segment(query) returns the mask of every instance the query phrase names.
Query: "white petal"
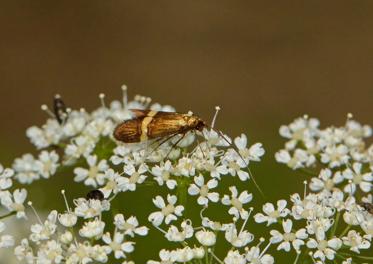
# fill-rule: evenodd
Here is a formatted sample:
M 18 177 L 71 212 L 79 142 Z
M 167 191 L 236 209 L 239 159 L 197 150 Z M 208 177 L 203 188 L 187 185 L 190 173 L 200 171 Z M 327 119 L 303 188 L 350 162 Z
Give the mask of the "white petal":
M 200 193 L 200 189 L 194 184 L 191 184 L 188 189 L 188 193 L 191 195 L 196 195 Z
M 283 224 L 283 228 L 285 232 L 286 233 L 290 233 L 292 228 L 292 221 L 290 219 L 286 219 L 288 220 L 283 221 L 282 226 Z

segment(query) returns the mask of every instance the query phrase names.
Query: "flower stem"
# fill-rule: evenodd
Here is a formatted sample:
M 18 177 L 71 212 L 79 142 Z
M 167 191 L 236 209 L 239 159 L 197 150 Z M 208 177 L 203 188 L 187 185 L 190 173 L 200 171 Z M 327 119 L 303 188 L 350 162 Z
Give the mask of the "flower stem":
M 18 212 L 15 211 L 13 211 L 9 213 L 4 215 L 0 216 L 0 220 L 4 219 L 8 217 L 16 214 Z
M 205 264 L 209 264 L 209 260 L 208 256 L 207 252 L 208 254 L 208 249 L 209 248 L 205 247 Z
M 339 236 L 340 239 L 342 237 L 350 230 L 351 226 L 352 225 L 348 225 L 342 232 Z
M 339 222 L 340 216 L 340 212 L 337 212 L 334 224 L 330 234 L 330 239 L 334 237 L 337 227 L 337 226 Z

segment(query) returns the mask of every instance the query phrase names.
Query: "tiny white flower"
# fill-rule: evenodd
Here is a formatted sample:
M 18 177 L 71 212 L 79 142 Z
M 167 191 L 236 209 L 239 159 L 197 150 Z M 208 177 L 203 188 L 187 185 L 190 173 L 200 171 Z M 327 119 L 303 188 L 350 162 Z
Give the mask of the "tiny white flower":
M 44 178 L 49 178 L 50 176 L 55 174 L 59 164 L 58 165 L 59 157 L 55 151 L 48 152 L 46 151 L 42 151 L 39 155 L 39 157 L 35 164 L 37 168 L 38 173 Z
M 168 241 L 175 242 L 183 242 L 184 240 L 189 238 L 193 236 L 194 232 L 194 230 L 189 220 L 188 220 L 181 222 L 181 231 L 179 231 L 177 227 L 173 225 L 170 226 L 165 236 Z
M 100 220 L 96 218 L 95 220 L 91 221 L 85 222 L 83 226 L 79 231 L 79 235 L 83 237 L 90 238 L 98 238 L 102 236 L 105 225 L 105 222 L 101 221 Z
M 325 232 L 319 232 L 317 233 L 316 234 L 316 239 L 312 238 L 310 238 L 308 242 L 306 244 L 309 249 L 314 249 L 317 251 L 313 252 L 312 251 L 313 256 L 315 259 L 319 259 L 325 263 L 325 259 L 333 260 L 335 256 L 336 252 L 342 245 L 342 241 L 338 238 L 333 238 L 329 240 L 326 239 Z
M 165 182 L 168 188 L 172 190 L 173 189 L 174 189 L 177 184 L 176 180 L 175 180 L 171 178 L 170 179 L 171 173 L 173 169 L 171 161 L 167 160 L 164 164 L 154 166 L 151 171 L 155 178 L 154 178 L 158 183 L 161 187 Z
M 84 184 L 89 186 L 93 186 L 95 189 L 97 186 L 101 186 L 104 184 L 105 176 L 105 171 L 109 168 L 106 160 L 97 161 L 97 156 L 93 155 L 95 156 L 88 156 L 86 159 L 89 169 L 81 168 L 79 167 L 74 169 L 74 173 L 77 175 L 74 178 L 75 181 L 78 182 L 84 181 Z
M 30 154 L 25 154 L 20 158 L 16 158 L 12 166 L 15 172 L 15 177 L 20 183 L 25 184 L 29 184 L 33 182 L 34 180 L 38 180 L 40 177 L 34 157 Z
M 112 252 L 114 252 L 115 258 L 118 259 L 122 258 L 126 258 L 126 253 L 130 253 L 134 251 L 134 242 L 124 241 L 124 234 L 123 234 L 119 232 L 115 232 L 112 240 L 110 233 L 107 233 L 102 236 L 102 240 L 108 245 L 106 247 L 105 245 L 106 251 L 106 252 L 110 254 Z
M 345 165 L 349 161 L 350 157 L 348 154 L 348 147 L 342 144 L 338 145 L 332 145 L 325 148 L 324 153 L 321 153 L 321 162 L 328 165 L 331 168 L 340 167 L 338 166 Z
M 0 163 L 0 191 L 8 189 L 13 185 L 12 177 L 14 176 L 14 172 L 13 170 L 8 168 L 4 169 L 2 165 Z
M 104 211 L 109 211 L 110 209 L 110 204 L 108 200 L 103 200 L 101 201 L 97 199 L 91 199 L 87 200 L 84 198 L 79 198 L 75 200 L 74 199 L 75 208 L 74 212 L 77 216 L 82 217 L 85 219 L 90 218 L 92 218 L 100 215 Z
M 225 195 L 224 195 L 222 199 L 222 203 L 225 205 L 231 206 L 231 207 L 228 212 L 230 215 L 234 215 L 236 218 L 240 218 L 245 219 L 248 217 L 248 211 L 243 208 L 243 204 L 244 205 L 248 203 L 252 200 L 252 194 L 250 194 L 246 191 L 243 191 L 239 196 L 238 193 L 236 186 L 232 186 L 228 188 L 231 192 L 231 196 Z
M 343 244 L 351 248 L 349 249 L 359 254 L 360 253 L 360 249 L 366 249 L 370 248 L 371 244 L 369 240 L 371 240 L 366 238 L 368 237 L 363 237 L 358 233 L 354 230 L 350 230 L 347 235 L 348 236 L 342 237 Z
M 65 149 L 65 154 L 73 159 L 77 159 L 81 157 L 82 156 L 86 157 L 90 155 L 94 149 L 95 145 L 95 142 L 90 138 L 86 136 L 78 136 L 72 140 L 71 144 L 67 145 Z
M 254 216 L 255 222 L 260 223 L 267 222 L 267 226 L 277 222 L 279 218 L 283 218 L 287 216 L 290 212 L 290 210 L 286 208 L 287 203 L 286 200 L 279 200 L 277 203 L 277 208 L 276 210 L 272 203 L 267 203 L 263 205 L 263 212 L 266 214 L 259 213 Z
M 110 169 L 106 170 L 104 176 L 105 186 L 99 189 L 104 195 L 105 198 L 108 198 L 111 194 L 112 193 L 117 194 L 119 191 L 119 187 L 117 182 L 120 176 L 118 173 L 113 170 L 114 169 L 108 168 Z
M 284 232 L 283 234 L 276 230 L 271 230 L 270 235 L 271 233 L 271 243 L 275 244 L 280 243 L 278 247 L 276 248 L 279 250 L 284 250 L 289 253 L 292 245 L 296 252 L 300 252 L 300 247 L 305 244 L 304 239 L 306 239 L 308 236 L 305 229 L 303 228 L 293 232 L 292 227 L 293 225 L 292 220 L 288 219 L 284 221 L 283 220 L 282 224 Z
M 343 172 L 343 176 L 348 180 L 352 180 L 351 184 L 346 185 L 344 191 L 347 193 L 355 193 L 356 189 L 356 186 L 359 186 L 362 191 L 367 193 L 371 190 L 372 186 L 373 179 L 373 175 L 371 171 L 364 173 L 362 173 L 362 166 L 364 166 L 360 163 L 354 163 L 352 167 L 352 171 L 351 169 L 347 169 Z
M 8 191 L 1 191 L 0 194 L 0 201 L 3 206 L 8 210 L 12 212 L 17 212 L 16 216 L 18 217 L 16 218 L 26 218 L 24 203 L 27 197 L 27 190 L 25 189 L 16 189 L 12 194 Z
M 246 264 L 246 261 L 245 256 L 240 254 L 238 250 L 232 251 L 234 250 L 230 250 L 224 260 L 224 264 Z
M 168 204 L 166 205 L 164 200 L 161 196 L 157 196 L 153 200 L 154 205 L 158 208 L 162 210 L 160 211 L 154 212 L 150 214 L 148 218 L 150 222 L 152 222 L 153 225 L 158 226 L 162 224 L 162 223 L 164 219 L 167 226 L 171 221 L 176 220 L 178 216 L 181 216 L 183 211 L 184 211 L 184 206 L 180 205 L 175 206 L 175 205 L 177 201 L 177 197 L 173 195 L 168 194 L 167 197 Z
M 14 252 L 15 257 L 16 255 L 17 260 L 21 261 L 25 260 L 25 262 L 29 264 L 33 264 L 34 262 L 34 256 L 33 251 L 29 244 L 28 240 L 25 238 L 21 240 L 21 244 L 15 247 Z
M 68 213 L 60 214 L 58 216 L 59 221 L 63 226 L 67 227 L 71 227 L 74 226 L 77 222 L 78 217 L 73 213 L 71 212 L 66 212 Z
M 124 231 L 124 234 L 129 236 L 134 237 L 135 234 L 142 236 L 146 236 L 148 234 L 148 230 L 150 230 L 145 226 L 139 226 L 139 223 L 136 217 L 134 216 L 129 217 L 127 220 L 125 220 L 123 214 L 116 214 L 114 218 L 114 223 L 116 227 L 119 230 Z
M 129 164 L 125 166 L 124 167 L 124 173 L 125 173 L 130 177 L 118 177 L 117 180 L 118 188 L 123 191 L 127 191 L 127 190 L 131 191 L 135 191 L 136 189 L 136 184 L 140 184 L 144 182 L 147 177 L 144 173 L 147 172 L 148 168 L 145 164 L 141 164 L 137 170 L 134 165 L 130 164 Z
M 52 235 L 54 235 L 57 229 L 57 225 L 56 224 L 57 220 L 57 216 L 58 214 L 56 210 L 52 210 L 43 224 L 33 224 L 31 227 L 31 231 L 30 240 L 34 242 L 39 243 L 42 241 L 48 240 L 50 239 Z
M 253 263 L 262 264 L 275 264 L 274 259 L 271 255 L 267 254 L 263 254 L 266 252 L 260 252 L 260 251 L 259 247 L 255 246 L 253 247 L 252 247 L 248 250 L 247 251 L 246 256 L 246 260 L 250 263 L 255 264 Z
M 188 193 L 193 196 L 195 195 L 199 195 L 197 202 L 200 206 L 201 205 L 207 206 L 209 201 L 209 200 L 213 202 L 218 202 L 219 200 L 219 193 L 215 192 L 209 192 L 211 188 L 212 189 L 216 188 L 218 185 L 218 181 L 215 179 L 211 179 L 205 184 L 203 175 L 200 174 L 199 176 L 195 176 L 194 179 L 194 184 L 191 184 L 188 189 Z
M 246 246 L 249 243 L 254 240 L 254 235 L 249 232 L 245 230 L 243 230 L 237 231 L 236 225 L 232 224 L 227 228 L 225 232 L 225 237 L 228 242 L 232 244 L 232 246 L 238 248 Z
M 337 171 L 334 175 L 330 169 L 326 168 L 321 170 L 319 175 L 316 179 L 315 177 L 311 179 L 310 188 L 313 191 L 318 191 L 325 190 L 330 192 L 336 189 L 336 187 L 334 187 L 342 182 L 343 182 L 344 178 L 341 172 Z
M 196 240 L 197 239 L 201 245 L 205 246 L 210 247 L 216 244 L 216 237 L 215 233 L 210 231 L 205 230 L 201 230 L 195 233 Z

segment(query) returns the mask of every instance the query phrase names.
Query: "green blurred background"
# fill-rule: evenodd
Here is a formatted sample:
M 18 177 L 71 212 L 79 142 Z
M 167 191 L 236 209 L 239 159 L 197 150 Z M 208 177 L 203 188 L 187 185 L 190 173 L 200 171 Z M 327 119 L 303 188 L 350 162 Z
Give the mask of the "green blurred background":
M 25 136 L 25 128 L 35 124 L 41 124 L 47 116 L 39 110 L 42 103 L 50 104 L 54 94 L 60 93 L 68 105 L 74 108 L 84 107 L 90 110 L 99 105 L 98 94 L 103 91 L 109 100 L 121 97 L 120 85 L 128 84 L 130 96 L 140 94 L 152 97 L 153 101 L 172 105 L 182 112 L 191 110 L 206 120 L 211 120 L 215 104 L 222 107 L 217 126 L 231 136 L 246 132 L 251 142 L 262 141 L 267 153 L 262 163 L 252 169 L 254 174 L 271 201 L 302 190 L 302 177 L 275 163 L 273 156 L 275 151 L 282 147 L 284 141 L 278 135 L 278 127 L 305 113 L 320 118 L 323 125 L 343 125 L 347 112 L 352 112 L 357 119 L 364 123 L 372 123 L 373 79 L 373 1 L 137 1 L 45 1 L 1 1 L 0 16 L 0 93 L 1 103 L 0 157 L 3 164 L 10 165 L 14 157 L 33 150 Z M 59 192 L 49 187 L 59 184 L 69 190 L 72 174 L 49 181 L 39 181 L 33 188 L 33 199 L 37 200 L 40 208 L 63 207 Z M 47 204 L 45 196 L 61 201 L 61 205 Z

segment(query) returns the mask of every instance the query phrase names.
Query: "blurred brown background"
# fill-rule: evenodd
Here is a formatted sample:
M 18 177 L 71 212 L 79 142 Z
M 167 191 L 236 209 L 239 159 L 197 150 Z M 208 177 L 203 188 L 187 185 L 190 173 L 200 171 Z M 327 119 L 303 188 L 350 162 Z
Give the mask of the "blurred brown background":
M 2 162 L 8 164 L 14 157 L 32 149 L 24 135 L 26 127 L 44 122 L 45 114 L 39 111 L 41 103 L 50 103 L 53 95 L 59 92 L 71 107 L 92 109 L 99 105 L 98 93 L 104 92 L 109 100 L 121 97 L 120 85 L 128 84 L 130 95 L 140 94 L 151 96 L 154 101 L 173 105 L 180 111 L 192 110 L 210 121 L 216 104 L 223 108 L 217 126 L 231 135 L 237 135 L 242 131 L 248 134 L 251 141 L 263 141 L 268 152 L 264 164 L 277 169 L 271 171 L 258 169 L 256 173 L 260 183 L 280 184 L 287 172 L 282 166 L 274 164 L 273 153 L 282 146 L 283 140 L 278 137 L 278 127 L 305 113 L 319 117 L 323 124 L 343 124 L 347 112 L 352 112 L 361 122 L 373 123 L 371 108 L 373 92 L 373 1 L 145 1 L 116 1 L 112 0 L 96 1 L 2 1 L 0 11 L 0 84 L 1 112 L 0 148 Z M 294 188 L 289 185 L 289 191 L 298 190 L 302 182 L 288 177 L 289 182 L 294 182 Z

